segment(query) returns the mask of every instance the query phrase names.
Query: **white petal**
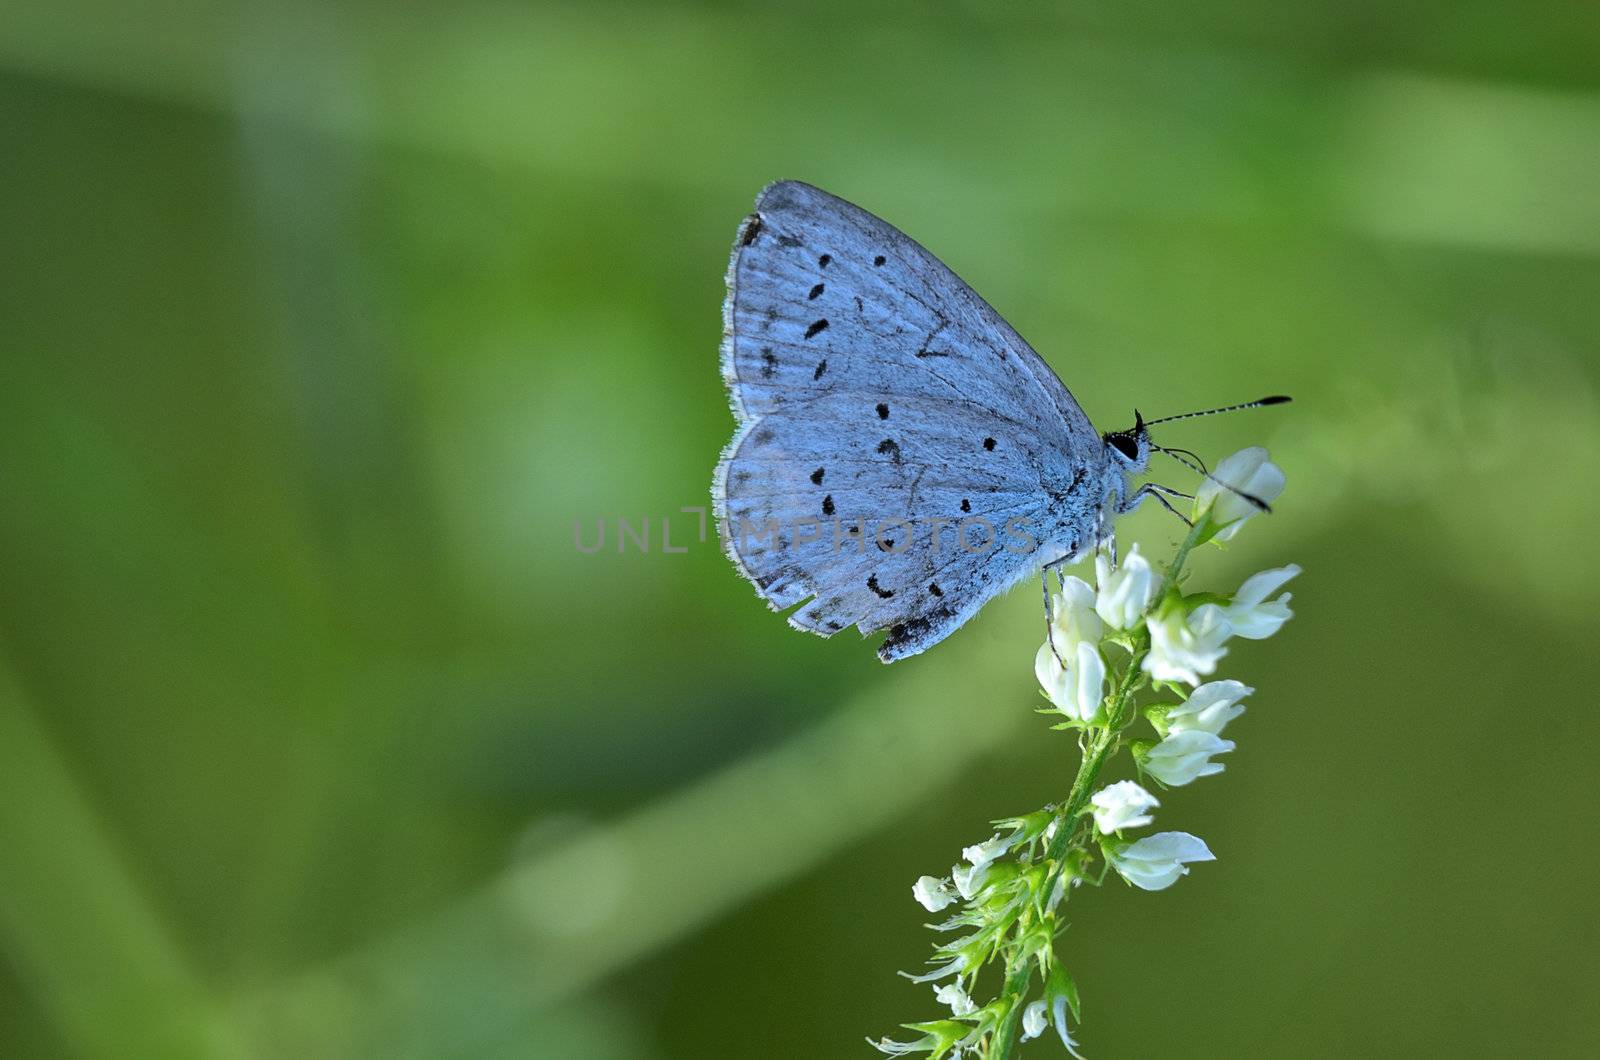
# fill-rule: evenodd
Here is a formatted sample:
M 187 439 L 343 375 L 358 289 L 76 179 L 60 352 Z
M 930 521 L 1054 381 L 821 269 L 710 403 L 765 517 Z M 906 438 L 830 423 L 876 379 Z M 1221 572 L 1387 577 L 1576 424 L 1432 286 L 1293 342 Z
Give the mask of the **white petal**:
M 1210 756 L 1233 750 L 1236 745 L 1202 729 L 1192 729 L 1172 733 L 1148 752 L 1143 763 L 1145 770 L 1162 782 L 1172 786 L 1186 785 L 1199 777 L 1211 775 L 1223 771 L 1223 765 L 1209 761 Z
M 1079 720 L 1089 721 L 1098 713 L 1104 693 L 1105 677 L 1105 665 L 1096 648 L 1088 643 L 1079 643 L 1077 650 L 1074 685 L 1076 716 Z
M 1168 859 L 1183 862 L 1213 861 L 1216 857 L 1203 840 L 1189 833 L 1179 831 L 1161 832 L 1142 839 L 1129 846 L 1124 854 L 1149 859 Z
M 1302 568 L 1294 563 L 1281 568 L 1270 569 L 1253 575 L 1244 582 L 1234 597 L 1234 603 L 1258 604 L 1284 584 L 1302 572 Z
M 927 973 L 916 977 L 904 972 L 898 973 L 915 983 L 931 982 L 963 971 L 965 966 L 965 958 L 958 957 L 948 963 Z
M 1073 1057 L 1083 1060 L 1077 1049 L 1077 1044 L 1070 1035 L 1066 1017 L 1068 1004 L 1066 996 L 1061 994 L 1054 999 L 1053 1010 L 1053 1021 L 1063 1045 Z

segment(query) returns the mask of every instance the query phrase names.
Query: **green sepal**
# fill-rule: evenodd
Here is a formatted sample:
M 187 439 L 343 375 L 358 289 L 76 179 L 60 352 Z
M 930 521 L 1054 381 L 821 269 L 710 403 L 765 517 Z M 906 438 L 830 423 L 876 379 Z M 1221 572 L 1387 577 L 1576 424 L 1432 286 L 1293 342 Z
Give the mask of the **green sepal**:
M 1014 845 L 1031 842 L 1039 837 L 1054 818 L 1054 813 L 1046 808 L 1018 817 L 1003 818 L 990 822 L 997 829 L 1023 833 Z
M 1169 729 L 1166 714 L 1180 704 L 1164 703 L 1159 703 L 1145 707 L 1143 711 L 1144 716 L 1163 739 L 1167 736 Z
M 1056 997 L 1065 996 L 1075 1024 L 1081 1021 L 1081 1002 L 1076 984 L 1065 972 L 1061 965 L 1057 964 L 1052 969 L 1046 985 L 1046 996 L 1049 1007 L 1053 1008 L 1053 1002 Z
M 947 1055 L 956 1044 L 971 1033 L 971 1028 L 954 1020 L 940 1020 L 923 1023 L 908 1023 L 899 1025 L 905 1029 L 921 1033 L 927 1038 L 934 1039 L 926 1046 L 930 1051 L 930 1060 L 936 1060 Z
M 1221 606 L 1227 606 L 1233 602 L 1232 594 L 1225 594 L 1208 591 L 1201 591 L 1184 595 L 1182 599 L 1187 612 L 1191 612 L 1203 604 L 1212 603 Z
M 1218 524 L 1213 518 L 1209 506 L 1202 518 L 1202 523 L 1196 535 L 1193 547 L 1199 547 L 1212 541 L 1228 524 Z M 1220 547 L 1224 547 L 1223 542 L 1216 542 Z

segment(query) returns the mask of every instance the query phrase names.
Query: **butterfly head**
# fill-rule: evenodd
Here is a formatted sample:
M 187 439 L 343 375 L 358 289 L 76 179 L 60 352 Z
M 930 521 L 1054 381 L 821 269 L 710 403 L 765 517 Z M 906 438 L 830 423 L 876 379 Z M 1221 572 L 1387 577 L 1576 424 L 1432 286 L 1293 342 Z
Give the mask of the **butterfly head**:
M 1151 450 L 1151 443 L 1147 426 L 1140 413 L 1135 409 L 1136 422 L 1133 428 L 1124 431 L 1108 432 L 1102 438 L 1110 460 L 1126 474 L 1131 475 L 1142 473 L 1147 467 Z

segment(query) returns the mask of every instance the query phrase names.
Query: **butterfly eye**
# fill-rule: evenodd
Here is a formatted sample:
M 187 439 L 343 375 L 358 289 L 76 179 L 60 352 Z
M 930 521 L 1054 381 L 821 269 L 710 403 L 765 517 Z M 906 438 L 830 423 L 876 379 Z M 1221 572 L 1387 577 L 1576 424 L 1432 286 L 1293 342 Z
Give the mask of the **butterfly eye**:
M 1134 438 L 1126 434 L 1111 434 L 1106 436 L 1107 442 L 1117 449 L 1120 454 L 1129 461 L 1136 461 L 1138 457 L 1138 445 Z

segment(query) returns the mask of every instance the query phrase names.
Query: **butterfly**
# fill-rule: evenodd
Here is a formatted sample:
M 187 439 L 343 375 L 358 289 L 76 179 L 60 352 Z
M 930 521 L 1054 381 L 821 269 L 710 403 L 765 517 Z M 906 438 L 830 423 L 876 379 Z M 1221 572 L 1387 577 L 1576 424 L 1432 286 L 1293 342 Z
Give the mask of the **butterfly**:
M 738 230 L 726 276 L 721 367 L 738 427 L 716 466 L 712 494 L 719 535 L 730 559 L 774 610 L 790 610 L 789 625 L 827 637 L 851 625 L 864 634 L 887 631 L 877 653 L 885 663 L 919 653 L 947 638 L 992 598 L 1028 576 L 1076 561 L 1108 539 L 1112 521 L 1150 497 L 1187 496 L 1162 485 L 1131 483 L 1148 465 L 1152 447 L 1147 424 L 1136 412 L 1132 429 L 1101 434 L 1051 368 L 1010 325 L 957 275 L 917 242 L 868 211 L 806 183 L 784 180 L 767 186 Z

